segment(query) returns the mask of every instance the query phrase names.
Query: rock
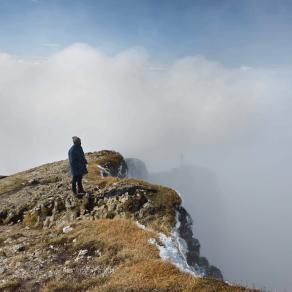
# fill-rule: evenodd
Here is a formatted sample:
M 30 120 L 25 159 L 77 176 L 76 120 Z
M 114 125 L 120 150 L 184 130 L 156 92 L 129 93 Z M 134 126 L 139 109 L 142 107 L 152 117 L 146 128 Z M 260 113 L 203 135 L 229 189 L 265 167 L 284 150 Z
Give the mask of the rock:
M 82 199 L 82 202 L 80 208 L 86 212 L 86 210 L 88 210 L 92 209 L 92 203 L 90 198 L 88 194 L 85 194 Z
M 50 216 L 46 217 L 45 221 L 43 222 L 43 226 L 44 228 L 49 227 L 50 223 L 50 217 L 48 217 Z
M 2 274 L 6 271 L 5 267 L 0 266 L 0 274 Z
M 129 201 L 129 196 L 127 191 L 126 193 L 119 198 L 119 200 L 121 203 L 125 203 L 128 199 Z
M 180 223 L 180 225 L 178 229 L 179 234 L 182 239 L 184 239 L 188 247 L 187 256 L 187 261 L 190 266 L 195 266 L 197 263 L 200 267 L 199 263 L 200 247 L 199 241 L 195 238 L 193 236 L 192 225 L 192 221 L 190 216 L 187 212 L 183 207 L 179 207 L 177 210 L 178 214 L 178 219 Z M 205 263 L 204 258 L 202 258 L 202 263 Z
M 14 253 L 15 252 L 21 252 L 25 250 L 25 245 L 21 243 L 19 244 L 17 244 L 13 246 Z
M 113 273 L 114 271 L 114 270 L 111 266 L 107 266 L 103 273 L 103 276 L 107 276 Z
M 63 233 L 68 233 L 74 230 L 73 229 L 73 228 L 69 226 L 65 226 L 63 229 Z
M 120 153 L 113 151 L 104 150 L 99 152 L 96 158 L 96 167 L 99 168 L 101 176 L 107 177 L 108 176 L 112 176 L 116 177 L 125 178 L 127 175 L 128 170 L 127 165 L 123 157 Z
M 82 249 L 84 250 L 80 250 L 77 256 L 74 261 L 74 262 L 78 262 L 78 261 L 83 259 L 84 257 L 88 252 L 88 250 L 86 249 Z
M 23 236 L 21 236 L 17 238 L 18 243 L 19 242 L 23 242 L 27 240 L 27 238 Z
M 71 195 L 70 195 L 66 197 L 65 201 L 65 205 L 66 209 L 70 209 L 76 207 L 78 204 L 78 200 L 75 196 Z
M 97 202 L 97 207 L 101 207 L 105 202 L 103 199 L 99 199 Z M 95 206 L 94 208 L 96 208 Z
M 9 244 L 13 241 L 12 238 L 8 237 L 10 238 L 8 238 L 2 243 L 6 244 L 4 245 Z
M 206 259 L 208 258 L 203 257 L 199 257 L 197 261 L 198 265 L 201 267 L 205 269 L 208 268 L 209 264 L 208 260 Z
M 17 222 L 18 221 L 20 216 L 18 215 L 18 211 L 16 210 L 11 210 L 7 215 L 7 217 L 3 220 L 4 224 L 9 224 L 15 222 Z
M 117 205 L 116 204 L 115 202 L 110 202 L 108 205 L 108 212 L 111 212 L 115 210 Z
M 40 209 L 42 218 L 46 218 L 46 217 L 51 215 L 52 214 L 53 204 L 51 202 L 48 202 L 40 204 Z
M 28 182 L 29 185 L 35 185 L 39 184 L 39 180 L 37 179 L 30 179 Z
M 211 265 L 211 266 L 208 267 L 206 271 L 206 275 L 209 277 L 217 279 L 223 279 L 223 276 L 221 271 L 216 267 Z
M 74 221 L 78 216 L 78 215 L 76 211 L 73 211 L 69 213 L 69 221 Z
M 64 273 L 69 274 L 71 274 L 75 271 L 71 268 L 64 267 L 63 269 Z
M 49 227 L 49 228 L 53 226 L 55 223 L 55 214 L 51 215 L 53 216 L 47 216 L 43 223 L 43 227 Z
M 56 213 L 61 211 L 65 209 L 65 207 L 63 199 L 60 197 L 59 197 L 55 199 L 54 202 L 54 206 L 53 213 Z
M 86 249 L 82 249 L 84 250 L 80 250 L 78 254 L 78 257 L 81 257 L 87 254 L 88 252 L 88 250 Z
M 96 206 L 95 208 L 94 206 L 93 215 L 95 218 L 106 218 L 106 216 L 108 212 L 107 205 L 103 205 L 99 207 Z

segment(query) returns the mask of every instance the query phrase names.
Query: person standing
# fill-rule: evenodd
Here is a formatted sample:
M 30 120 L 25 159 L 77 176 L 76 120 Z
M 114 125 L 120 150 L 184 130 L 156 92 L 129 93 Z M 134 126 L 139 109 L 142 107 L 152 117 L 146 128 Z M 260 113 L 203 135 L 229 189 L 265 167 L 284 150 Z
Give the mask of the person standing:
M 84 194 L 85 192 L 83 188 L 82 181 L 83 175 L 87 174 L 88 173 L 86 165 L 88 164 L 81 146 L 81 140 L 79 137 L 75 136 L 73 138 L 72 136 L 73 144 L 73 145 L 69 150 L 68 154 L 70 167 L 72 178 L 72 191 L 75 195 L 80 194 Z

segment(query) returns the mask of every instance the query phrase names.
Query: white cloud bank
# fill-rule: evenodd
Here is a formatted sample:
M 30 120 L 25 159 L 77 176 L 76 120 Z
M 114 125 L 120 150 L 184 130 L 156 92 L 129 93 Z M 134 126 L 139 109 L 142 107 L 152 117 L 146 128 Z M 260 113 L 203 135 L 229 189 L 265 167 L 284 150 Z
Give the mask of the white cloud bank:
M 134 156 L 144 159 L 150 168 L 165 168 L 175 165 L 182 152 L 186 160 L 208 166 L 217 174 L 222 189 L 223 211 L 216 203 L 216 193 L 209 194 L 209 207 L 191 214 L 200 222 L 194 226 L 205 229 L 198 234 L 203 243 L 203 254 L 209 257 L 211 263 L 218 264 L 228 280 L 236 281 L 243 279 L 261 286 L 283 288 L 292 286 L 290 274 L 292 233 L 287 232 L 291 226 L 291 201 L 292 129 L 291 71 L 279 69 L 257 69 L 246 66 L 238 68 L 229 68 L 200 56 L 182 58 L 167 65 L 153 62 L 143 50 L 130 50 L 111 56 L 83 44 L 75 44 L 43 60 L 22 60 L 8 54 L 0 53 L 0 176 L 44 163 L 66 158 L 68 149 L 71 145 L 71 137 L 77 135 L 82 138 L 85 152 L 104 149 L 116 149 L 126 156 Z M 201 195 L 199 187 L 188 181 L 188 191 L 183 194 L 190 207 L 197 205 Z M 201 223 L 208 222 L 213 216 L 221 227 L 219 233 L 225 243 L 220 247 L 211 225 Z M 223 220 L 219 216 L 221 211 L 227 217 Z M 208 181 L 198 183 L 205 184 L 208 190 Z
M 280 92 L 285 90 L 286 80 L 278 71 L 235 68 L 228 68 L 199 56 L 182 58 L 166 66 L 152 62 L 144 51 L 132 49 L 113 56 L 106 55 L 84 44 L 74 44 L 43 61 L 21 60 L 4 53 L 0 54 L 0 111 L 1 121 L 0 172 L 4 174 L 52 160 L 66 158 L 72 135 L 79 135 L 83 140 L 85 150 L 92 151 L 102 148 L 116 149 L 127 155 L 138 156 L 152 162 L 162 160 L 170 160 L 181 152 L 189 153 L 223 146 L 229 141 L 252 139 L 265 124 L 270 117 L 270 112 Z

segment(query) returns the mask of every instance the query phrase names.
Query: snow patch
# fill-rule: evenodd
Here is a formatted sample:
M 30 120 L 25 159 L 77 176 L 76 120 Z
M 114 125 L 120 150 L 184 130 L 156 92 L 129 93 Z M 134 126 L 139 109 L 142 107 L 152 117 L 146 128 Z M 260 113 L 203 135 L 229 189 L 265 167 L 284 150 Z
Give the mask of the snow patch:
M 169 236 L 169 237 L 164 234 L 160 233 L 159 238 L 159 239 L 162 244 L 161 246 L 154 238 L 150 238 L 148 242 L 153 245 L 154 245 L 159 249 L 160 255 L 160 256 L 163 260 L 168 261 L 175 265 L 177 267 L 183 272 L 189 273 L 196 277 L 201 276 L 194 268 L 188 265 L 185 258 L 181 252 L 175 239 L 171 236 Z
M 98 164 L 97 166 L 101 171 L 101 176 L 104 177 L 104 174 L 107 174 L 108 177 L 110 174 L 110 172 L 105 168 Z
M 179 233 L 178 229 L 179 230 L 181 224 L 179 220 L 179 214 L 180 213 L 176 212 L 176 224 L 175 228 L 172 233 L 177 243 L 179 251 L 187 264 L 187 257 L 188 247 L 186 241 L 182 238 L 180 237 Z
M 142 224 L 137 221 L 135 221 L 136 225 L 141 229 L 146 230 L 146 226 Z
M 151 244 L 154 245 L 158 248 L 160 253 L 160 257 L 164 260 L 170 262 L 180 269 L 183 272 L 189 273 L 196 277 L 203 277 L 205 274 L 204 270 L 203 270 L 197 265 L 194 267 L 190 266 L 187 262 L 188 245 L 184 239 L 180 236 L 179 231 L 181 224 L 179 220 L 179 213 L 180 212 L 176 211 L 176 224 L 170 236 L 166 236 L 164 233 L 159 233 L 159 243 L 155 238 L 151 238 L 147 241 Z M 137 221 L 136 221 L 137 226 L 144 230 L 148 229 Z M 189 215 L 186 219 L 187 219 L 187 223 L 191 226 L 192 220 Z M 178 195 L 179 195 L 183 203 L 183 199 L 180 193 L 176 191 Z
M 73 229 L 73 228 L 69 226 L 65 226 L 63 229 L 63 233 L 68 233 L 72 231 Z
M 118 177 L 123 177 L 122 168 L 123 170 L 123 165 L 121 164 L 118 168 Z
M 187 256 L 188 248 L 187 244 L 184 239 L 180 237 L 178 230 L 181 224 L 178 218 L 179 215 L 177 211 L 176 216 L 176 225 L 170 236 L 166 236 L 164 233 L 159 233 L 159 239 L 161 243 L 160 245 L 155 238 L 149 238 L 149 243 L 156 246 L 159 250 L 161 258 L 172 263 L 179 268 L 182 272 L 186 272 L 191 274 L 197 277 L 202 277 L 204 274 L 199 267 L 200 266 L 194 267 L 190 266 L 187 262 Z

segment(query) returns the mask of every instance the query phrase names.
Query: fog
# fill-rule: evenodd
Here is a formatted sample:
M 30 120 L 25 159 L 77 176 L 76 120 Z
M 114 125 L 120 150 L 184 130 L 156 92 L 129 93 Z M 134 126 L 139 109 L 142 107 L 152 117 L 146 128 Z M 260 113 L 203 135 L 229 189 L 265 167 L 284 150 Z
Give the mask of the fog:
M 81 136 L 85 152 L 110 148 L 119 151 L 126 157 L 136 157 L 144 160 L 151 172 L 170 173 L 181 164 L 181 154 L 184 158 L 183 165 L 190 165 L 172 182 L 177 185 L 195 222 L 195 232 L 202 244 L 202 253 L 222 270 L 226 280 L 282 291 L 292 286 L 290 274 L 292 258 L 291 246 L 292 240 L 291 223 L 291 152 L 292 140 L 290 132 L 292 119 L 291 114 L 291 70 L 279 68 L 252 68 L 244 64 L 239 67 L 227 67 L 215 60 L 210 60 L 202 56 L 188 56 L 169 63 L 160 63 L 152 59 L 143 48 L 133 48 L 111 56 L 85 44 L 75 44 L 44 59 L 21 59 L 5 53 L 0 53 L 0 175 L 6 175 L 44 163 L 66 158 L 72 135 Z M 183 179 L 188 175 L 190 179 Z

